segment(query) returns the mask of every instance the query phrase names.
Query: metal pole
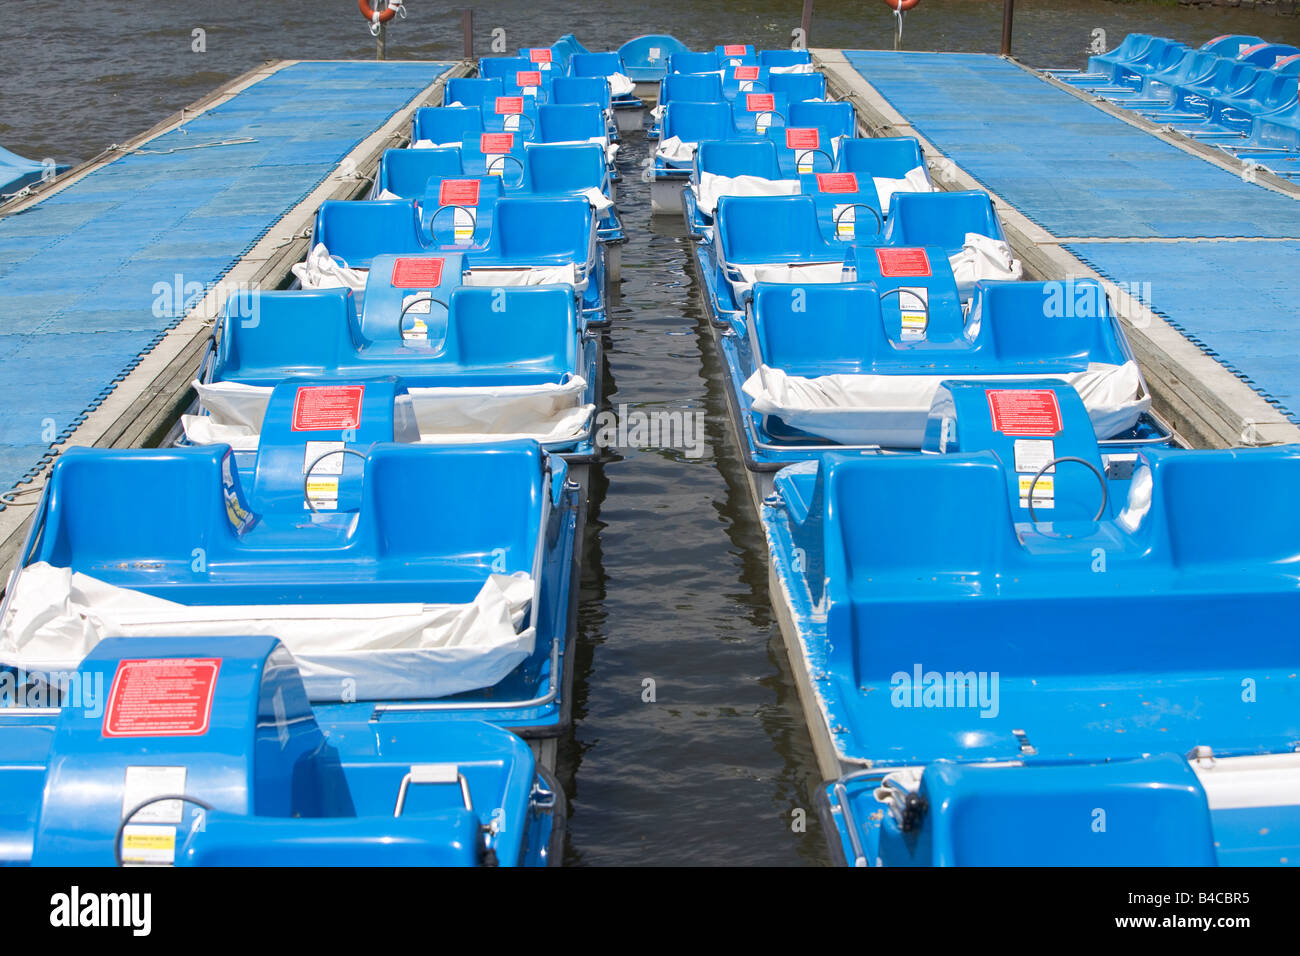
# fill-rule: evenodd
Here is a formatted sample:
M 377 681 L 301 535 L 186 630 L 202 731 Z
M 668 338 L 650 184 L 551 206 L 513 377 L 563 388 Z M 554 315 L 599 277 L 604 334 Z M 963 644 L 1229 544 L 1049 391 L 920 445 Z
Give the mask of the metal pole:
M 386 31 L 387 25 L 381 22 L 378 26 L 378 32 L 376 35 L 376 60 L 386 60 Z M 387 0 L 380 1 L 376 0 L 375 10 L 382 12 L 381 7 L 387 8 Z
M 473 51 L 473 12 L 472 8 L 468 8 L 462 11 L 463 47 L 463 57 L 468 60 L 473 60 L 474 56 Z
M 1011 51 L 1012 30 L 1013 16 L 1014 0 L 1004 0 L 1004 10 L 1002 30 L 1001 53 L 1002 56 L 1011 56 Z
M 811 49 L 811 43 L 809 38 L 814 4 L 814 0 L 803 0 L 803 5 L 801 23 L 801 29 L 803 36 L 805 47 Z

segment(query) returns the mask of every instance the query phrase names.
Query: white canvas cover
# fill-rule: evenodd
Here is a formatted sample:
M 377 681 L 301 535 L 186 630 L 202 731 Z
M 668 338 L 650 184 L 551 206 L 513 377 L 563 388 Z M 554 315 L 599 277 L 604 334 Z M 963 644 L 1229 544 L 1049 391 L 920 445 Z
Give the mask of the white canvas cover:
M 499 268 L 483 267 L 472 268 L 463 274 L 462 285 L 483 287 L 526 286 L 557 284 L 568 284 L 580 291 L 586 288 L 586 280 L 578 281 L 575 263 L 570 262 L 562 265 L 530 267 L 503 267 Z
M 727 264 L 742 275 L 743 281 L 729 280 L 737 301 L 757 282 L 767 282 L 792 284 L 811 283 L 818 284 L 837 283 L 843 281 L 844 266 L 842 262 L 814 263 Z
M 781 370 L 763 366 L 746 381 L 742 390 L 751 398 L 754 412 L 778 417 L 789 426 L 846 445 L 878 445 L 909 448 L 921 447 L 928 415 L 939 384 L 946 380 L 1014 381 L 1026 376 L 1008 375 L 917 375 L 839 374 L 810 378 L 788 375 Z M 1134 426 L 1150 405 L 1135 361 L 1122 364 L 1092 363 L 1086 371 L 1033 376 L 1061 380 L 1073 386 L 1083 400 L 1098 438 L 1105 439 Z
M 531 438 L 545 444 L 577 440 L 585 436 L 595 405 L 581 403 L 588 384 L 582 376 L 574 376 L 562 384 L 544 384 L 517 386 L 411 388 L 409 393 L 422 443 L 467 443 Z M 256 450 L 264 414 L 272 388 L 227 382 L 205 384 L 193 382 L 206 415 L 182 415 L 182 425 L 187 439 L 195 444 L 226 443 L 239 450 Z
M 0 662 L 32 671 L 73 670 L 100 640 L 111 637 L 270 635 L 279 638 L 294 656 L 312 700 L 338 701 L 346 685 L 360 700 L 440 697 L 497 684 L 534 650 L 535 632 L 531 627 L 521 628 L 535 589 L 529 574 L 491 575 L 471 603 L 439 605 L 405 604 L 186 606 L 41 562 L 25 568 L 16 581 L 4 621 L 0 622 Z
M 635 90 L 635 83 L 626 75 L 618 72 L 614 72 L 605 76 L 612 97 L 622 96 L 631 93 Z
M 683 141 L 675 135 L 661 140 L 656 150 L 656 156 L 668 162 L 683 164 L 692 162 L 699 143 Z
M 897 192 L 930 192 L 934 191 L 925 166 L 918 166 L 908 171 L 903 178 L 899 179 L 882 177 L 873 177 L 873 183 L 876 190 L 882 215 L 888 215 L 892 195 Z
M 967 233 L 964 238 L 963 250 L 948 258 L 959 290 L 964 298 L 968 295 L 975 282 L 982 280 L 1019 280 L 1024 276 L 1021 262 L 1015 259 L 1008 243 L 975 233 Z
M 305 262 L 292 265 L 291 271 L 299 279 L 302 289 L 316 289 L 346 287 L 356 292 L 364 292 L 368 270 L 349 268 L 345 262 L 332 257 L 324 244 L 318 242 L 310 251 Z
M 722 196 L 768 196 L 797 195 L 802 187 L 798 180 L 773 180 L 751 175 L 731 177 L 701 171 L 699 183 L 692 183 L 690 187 L 696 198 L 700 211 L 706 215 L 713 216 L 717 202 Z

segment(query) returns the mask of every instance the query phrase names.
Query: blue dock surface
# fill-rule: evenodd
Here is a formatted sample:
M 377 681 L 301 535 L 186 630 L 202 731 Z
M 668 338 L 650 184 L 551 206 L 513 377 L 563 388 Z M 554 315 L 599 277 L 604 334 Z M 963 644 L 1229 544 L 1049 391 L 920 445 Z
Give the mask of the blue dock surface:
M 303 62 L 286 66 L 177 128 L 149 141 L 27 209 L 0 219 L 0 493 L 39 468 L 52 440 L 64 440 L 162 338 L 287 212 L 309 195 L 354 148 L 454 65 L 446 62 Z
M 1145 304 L 1253 388 L 1290 420 L 1300 425 L 1300 223 L 1300 202 L 1184 151 L 993 55 L 844 51 L 851 66 L 953 162 L 1055 237 L 1078 259 L 1116 283 L 1150 290 Z

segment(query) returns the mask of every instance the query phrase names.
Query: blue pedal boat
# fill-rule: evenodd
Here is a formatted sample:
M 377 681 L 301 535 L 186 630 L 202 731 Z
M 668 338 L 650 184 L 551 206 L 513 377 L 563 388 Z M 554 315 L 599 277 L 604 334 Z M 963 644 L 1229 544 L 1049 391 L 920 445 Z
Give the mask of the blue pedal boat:
M 571 289 L 566 286 L 421 288 L 443 257 L 384 257 L 374 260 L 363 314 L 358 318 L 354 295 L 347 289 L 246 292 L 230 299 L 202 360 L 196 384 L 200 399 L 181 421 L 183 442 L 229 442 L 238 452 L 257 448 L 260 422 L 274 387 L 291 378 L 397 378 L 416 417 L 417 440 L 426 443 L 479 442 L 528 437 L 569 461 L 573 481 L 585 482 L 585 464 L 594 458 L 594 413 L 600 402 L 600 338 L 579 328 Z
M 465 206 L 464 202 L 449 203 L 453 211 L 440 217 L 436 209 L 427 214 L 416 200 L 324 201 L 316 217 L 308 261 L 294 270 L 305 288 L 345 283 L 360 293 L 366 288 L 366 273 L 377 255 L 461 254 L 464 273 L 447 277 L 457 283 L 498 287 L 528 284 L 567 284 L 573 286 L 584 328 L 608 323 L 604 294 L 606 266 L 594 209 L 585 197 L 504 196 L 495 202 L 488 234 L 484 238 L 475 221 L 475 234 L 458 237 L 455 206 Z M 485 189 L 475 198 L 482 202 Z
M 41 694 L 53 690 L 57 705 L 0 708 L 0 862 L 9 865 L 97 866 L 128 865 L 225 866 L 546 866 L 560 863 L 564 817 L 563 792 L 520 737 L 481 721 L 368 726 L 362 721 L 326 717 L 312 706 L 293 658 L 275 638 L 234 635 L 216 640 L 172 637 L 106 638 L 56 685 L 40 685 Z
M 922 454 L 856 456 L 832 454 L 781 470 L 761 516 L 769 538 L 772 592 L 823 773 L 822 810 L 835 855 L 852 865 L 1175 865 L 1296 863 L 1300 832 L 1300 759 L 1294 751 L 1299 693 L 1290 631 L 1280 623 L 1296 610 L 1299 513 L 1286 493 L 1300 474 L 1297 448 L 1215 451 L 1144 447 L 1130 460 L 1106 460 L 1079 394 L 1059 380 L 945 382 L 933 404 Z M 1096 615 L 1101 607 L 1122 611 L 1124 627 L 1110 627 Z
M 730 411 L 744 462 L 764 497 L 770 490 L 772 473 L 791 463 L 813 459 L 826 452 L 861 453 L 920 450 L 934 397 L 948 378 L 1032 379 L 1050 375 L 1079 386 L 1106 455 L 1130 459 L 1139 447 L 1170 442 L 1171 429 L 1150 411 L 1150 395 L 1117 318 L 1109 311 L 1103 288 L 1094 282 L 1077 292 L 1097 307 L 1086 314 L 1052 320 L 1043 313 L 1054 291 L 1050 283 L 984 281 L 977 283 L 969 317 L 960 310 L 950 276 L 935 275 L 929 285 L 887 287 L 887 280 L 802 286 L 762 283 L 755 285 L 743 325 L 717 335 Z M 928 311 L 899 307 L 899 289 L 928 292 Z M 909 322 L 914 317 L 925 325 L 919 330 Z

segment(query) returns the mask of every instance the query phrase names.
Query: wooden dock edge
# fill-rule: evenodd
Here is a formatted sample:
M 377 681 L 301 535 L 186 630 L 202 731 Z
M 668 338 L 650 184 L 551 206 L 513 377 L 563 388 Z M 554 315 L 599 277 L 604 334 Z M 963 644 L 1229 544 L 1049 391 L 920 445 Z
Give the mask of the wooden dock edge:
M 1014 253 L 1023 261 L 1027 278 L 1050 280 L 1090 277 L 1102 282 L 1121 317 L 1152 394 L 1155 410 L 1177 431 L 1180 442 L 1191 447 L 1227 447 L 1300 442 L 1300 429 L 1251 387 L 1185 337 L 1172 324 L 1064 249 L 1063 240 L 1053 236 L 949 159 L 906 121 L 848 62 L 841 50 L 813 49 L 814 66 L 826 73 L 830 93 L 855 105 L 860 133 L 872 136 L 912 136 L 920 141 L 939 188 L 945 190 L 983 190 L 991 194 Z
M 192 383 L 215 321 L 232 290 L 279 287 L 290 273 L 290 266 L 304 259 L 316 210 L 326 199 L 350 199 L 361 193 L 372 179 L 384 150 L 408 142 L 410 122 L 417 107 L 438 103 L 447 80 L 472 73 L 472 62 L 462 60 L 417 94 L 342 159 L 332 172 L 304 199 L 271 225 L 266 234 L 189 313 L 160 340 L 56 451 L 76 446 L 113 447 L 143 447 L 158 443 L 193 399 Z M 122 146 L 109 149 L 0 211 L 6 214 L 30 207 L 143 145 L 222 103 L 263 79 L 295 63 L 320 61 L 280 60 L 242 74 Z M 39 504 L 49 469 L 18 490 L 11 505 L 0 513 L 0 586 L 1 590 L 26 538 L 28 522 Z

